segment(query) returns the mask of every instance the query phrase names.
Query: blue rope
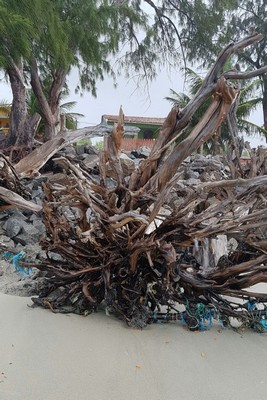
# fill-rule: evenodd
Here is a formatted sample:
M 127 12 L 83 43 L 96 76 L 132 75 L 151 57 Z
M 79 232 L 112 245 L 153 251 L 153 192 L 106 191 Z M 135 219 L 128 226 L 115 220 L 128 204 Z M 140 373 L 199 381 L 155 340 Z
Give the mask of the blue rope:
M 32 271 L 32 267 L 29 268 L 21 267 L 19 263 L 24 257 L 25 255 L 25 253 L 22 249 L 18 254 L 14 255 L 12 253 L 8 252 L 4 252 L 3 255 L 6 259 L 10 260 L 15 268 L 15 270 L 19 272 L 22 275 L 26 277 L 30 276 L 30 275 Z
M 262 318 L 260 322 L 260 324 L 264 330 L 267 330 L 267 320 L 264 318 Z

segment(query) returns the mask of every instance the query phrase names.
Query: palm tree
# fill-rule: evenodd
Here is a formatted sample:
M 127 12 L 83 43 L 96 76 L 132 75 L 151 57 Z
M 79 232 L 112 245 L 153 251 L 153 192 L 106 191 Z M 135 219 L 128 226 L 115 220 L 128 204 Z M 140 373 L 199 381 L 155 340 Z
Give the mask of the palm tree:
M 69 130 L 73 130 L 77 129 L 78 119 L 84 117 L 84 115 L 80 113 L 70 112 L 76 106 L 77 102 L 71 101 L 60 104 L 61 128 L 61 130 L 67 129 Z M 40 114 L 39 106 L 35 95 L 31 89 L 29 89 L 27 95 L 27 101 L 28 111 L 30 115 L 34 115 L 36 113 Z M 41 117 L 38 126 L 37 133 L 40 134 L 44 132 L 44 123 Z M 64 90 L 60 96 L 61 100 L 67 97 L 69 94 L 68 90 Z
M 237 113 L 237 118 L 239 131 L 247 135 L 258 134 L 264 134 L 267 138 L 267 131 L 258 125 L 247 120 L 250 114 L 256 109 L 258 105 L 262 103 L 262 98 L 258 97 L 252 98 L 251 97 L 260 86 L 260 80 L 257 79 L 242 87 L 240 93 L 240 98 Z M 179 93 L 170 88 L 170 96 L 164 98 L 170 102 L 174 105 L 178 105 L 180 108 L 184 108 L 191 99 L 196 93 L 202 84 L 202 77 L 190 68 L 186 68 L 186 79 L 188 83 L 189 91 L 188 89 L 189 94 L 183 93 L 184 92 Z M 210 140 L 205 146 L 205 150 L 209 152 L 216 147 L 216 140 L 221 148 L 225 149 L 231 138 L 226 122 L 221 127 L 220 135 Z M 200 120 L 211 103 L 213 99 L 209 97 L 197 111 L 192 118 L 191 122 L 187 129 L 188 130 L 192 129 Z M 229 64 L 228 64 L 226 69 L 230 69 Z
M 262 127 L 247 120 L 247 119 L 251 114 L 262 102 L 262 97 L 252 97 L 259 88 L 261 84 L 261 79 L 257 79 L 244 86 L 241 90 L 240 94 L 240 98 L 239 105 L 237 111 L 238 124 L 241 132 L 243 132 L 247 135 L 257 134 L 261 135 L 262 133 L 267 139 L 267 131 Z
M 74 130 L 77 129 L 78 123 L 78 119 L 84 117 L 84 114 L 73 112 L 70 111 L 76 106 L 77 102 L 75 101 L 70 101 L 72 102 L 67 102 L 60 105 L 60 114 L 65 117 L 65 121 L 66 123 L 65 125 L 66 129 L 70 130 Z

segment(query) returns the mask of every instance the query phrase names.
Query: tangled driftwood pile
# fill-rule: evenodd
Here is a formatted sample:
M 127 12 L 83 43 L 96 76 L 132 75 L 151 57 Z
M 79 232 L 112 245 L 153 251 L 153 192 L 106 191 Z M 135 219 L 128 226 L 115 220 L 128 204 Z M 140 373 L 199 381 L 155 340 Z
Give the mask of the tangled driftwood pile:
M 124 319 L 131 326 L 144 327 L 147 323 L 163 318 L 167 320 L 175 318 L 184 320 L 191 329 L 203 328 L 205 323 L 217 317 L 225 326 L 231 323 L 230 316 L 238 319 L 242 324 L 262 331 L 267 328 L 265 321 L 267 294 L 248 291 L 249 287 L 262 282 L 267 282 L 267 240 L 266 236 L 267 216 L 267 196 L 266 151 L 261 149 L 256 153 L 251 153 L 251 163 L 246 167 L 241 165 L 234 113 L 239 91 L 238 84 L 229 81 L 245 78 L 246 74 L 236 71 L 222 73 L 222 68 L 231 54 L 262 39 L 260 35 L 255 34 L 228 46 L 223 50 L 195 97 L 183 110 L 172 109 L 148 158 L 141 162 L 130 176 L 125 176 L 120 162 L 120 144 L 124 131 L 122 110 L 111 135 L 105 137 L 105 149 L 100 155 L 98 173 L 68 157 L 59 156 L 53 159 L 64 172 L 60 179 L 48 179 L 44 185 L 45 201 L 42 208 L 47 237 L 41 244 L 47 252 L 47 259 L 35 266 L 48 274 L 47 284 L 38 297 L 33 299 L 34 303 L 49 308 L 55 312 L 74 312 L 82 314 L 91 313 L 103 302 L 109 311 Z M 233 136 L 233 149 L 229 149 L 227 162 L 229 175 L 216 174 L 214 181 L 184 180 L 183 161 L 213 135 L 226 119 Z M 202 119 L 185 139 L 175 144 L 195 111 L 211 94 L 214 100 Z M 14 167 L 22 177 L 37 173 L 41 163 L 34 155 Z M 215 243 L 221 238 L 227 241 L 228 247 L 219 259 L 214 252 Z M 108 169 L 113 170 L 112 179 L 106 177 Z M 267 72 L 263 69 L 256 74 Z
M 212 313 L 224 321 L 231 316 L 237 317 L 250 325 L 259 324 L 265 312 L 263 305 L 267 299 L 267 295 L 244 290 L 258 283 L 267 281 L 265 228 L 267 224 L 266 199 L 267 195 L 267 176 L 235 180 L 231 179 L 193 184 L 190 180 L 177 181 L 152 223 L 150 217 L 153 212 L 153 193 L 138 198 L 137 208 L 129 210 L 118 206 L 118 200 L 126 198 L 128 190 L 117 192 L 117 186 L 105 187 L 96 181 L 88 171 L 66 159 L 60 159 L 68 174 L 63 182 L 54 184 L 49 182 L 45 185 L 46 201 L 43 207 L 45 223 L 49 237 L 42 245 L 48 252 L 62 255 L 62 260 L 49 259 L 37 267 L 49 272 L 51 277 L 45 291 L 34 302 L 50 308 L 55 311 L 86 313 L 95 310 L 103 300 L 109 310 L 124 318 L 131 325 L 142 326 L 156 318 L 162 307 L 166 305 L 169 313 L 176 309 L 177 303 L 187 306 L 183 317 L 192 326 L 198 326 L 204 315 L 196 317 L 195 312 L 201 303 L 205 309 L 205 318 Z M 235 247 L 214 263 L 213 247 L 219 235 L 226 235 L 228 239 L 234 238 Z M 252 297 L 262 303 L 260 311 L 250 304 Z M 241 307 L 237 298 L 247 301 Z

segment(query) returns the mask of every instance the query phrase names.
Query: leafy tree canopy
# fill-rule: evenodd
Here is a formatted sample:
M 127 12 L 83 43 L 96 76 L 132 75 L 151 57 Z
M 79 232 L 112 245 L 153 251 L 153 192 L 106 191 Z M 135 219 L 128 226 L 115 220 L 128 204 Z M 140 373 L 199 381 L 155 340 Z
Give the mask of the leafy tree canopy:
M 11 0 L 10 1 L 0 0 L 0 38 L 1 36 L 0 45 L 0 67 L 6 69 L 13 61 L 18 62 L 22 57 L 29 58 L 31 53 L 31 44 L 34 37 L 34 25 L 31 20 L 31 19 L 25 16 L 26 14 L 30 12 L 29 2 L 25 0 L 20 0 L 21 7 L 25 12 L 24 16 L 20 11 L 17 6 L 18 2 Z
M 78 90 L 89 90 L 95 96 L 97 81 L 104 78 L 106 72 L 114 75 L 113 62 L 118 61 L 119 71 L 126 71 L 130 74 L 138 75 L 149 81 L 155 77 L 158 67 L 164 64 L 173 65 L 180 65 L 195 61 L 208 65 L 212 62 L 212 57 L 225 42 L 239 37 L 243 28 L 248 29 L 256 19 L 255 27 L 259 31 L 266 29 L 263 15 L 266 7 L 263 0 L 259 0 L 256 5 L 251 0 L 178 0 L 95 0 L 0 0 L 0 33 L 2 39 L 0 45 L 0 67 L 6 70 L 11 64 L 15 70 L 22 59 L 24 63 L 20 65 L 27 83 L 31 83 L 39 105 L 40 112 L 47 126 L 47 138 L 55 133 L 58 122 L 60 95 L 66 84 L 66 78 L 72 67 L 77 67 L 80 75 Z M 255 50 L 245 50 L 240 57 L 241 61 L 248 64 L 248 58 L 253 59 L 249 64 L 251 68 L 261 64 L 262 57 L 266 53 L 261 42 Z

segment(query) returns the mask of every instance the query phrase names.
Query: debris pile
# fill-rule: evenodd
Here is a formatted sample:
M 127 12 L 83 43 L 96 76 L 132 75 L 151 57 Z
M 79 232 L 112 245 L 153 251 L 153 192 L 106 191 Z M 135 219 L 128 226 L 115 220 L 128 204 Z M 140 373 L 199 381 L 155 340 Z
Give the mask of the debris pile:
M 112 132 L 104 138 L 104 150 L 99 153 L 99 160 L 87 163 L 73 155 L 58 153 L 62 146 L 61 140 L 50 155 L 41 148 L 14 166 L 14 173 L 21 178 L 33 179 L 52 156 L 58 174 L 47 174 L 42 184 L 44 199 L 40 210 L 28 204 L 30 211 L 41 211 L 46 233 L 40 243 L 47 256 L 32 265 L 47 274 L 45 283 L 33 303 L 48 308 L 55 312 L 72 312 L 85 315 L 96 310 L 100 305 L 124 320 L 131 326 L 143 328 L 149 323 L 161 320 L 182 320 L 192 329 L 205 329 L 217 318 L 225 327 L 237 321 L 241 327 L 250 327 L 260 332 L 266 331 L 266 312 L 267 294 L 250 287 L 267 281 L 266 251 L 267 201 L 266 150 L 251 151 L 251 159 L 245 167 L 240 160 L 241 145 L 236 137 L 233 114 L 239 91 L 238 85 L 233 85 L 221 71 L 228 57 L 240 49 L 260 39 L 261 35 L 254 34 L 224 49 L 193 100 L 182 110 L 174 108 L 169 114 L 149 155 L 140 160 L 128 160 L 119 150 L 124 131 L 122 109 Z M 233 146 L 226 158 L 210 158 L 197 155 L 189 162 L 189 158 L 216 132 L 227 115 L 229 128 L 233 135 Z M 213 94 L 213 102 L 201 120 L 182 141 L 181 136 L 191 117 L 204 99 Z M 9 196 L 5 201 L 13 202 Z

